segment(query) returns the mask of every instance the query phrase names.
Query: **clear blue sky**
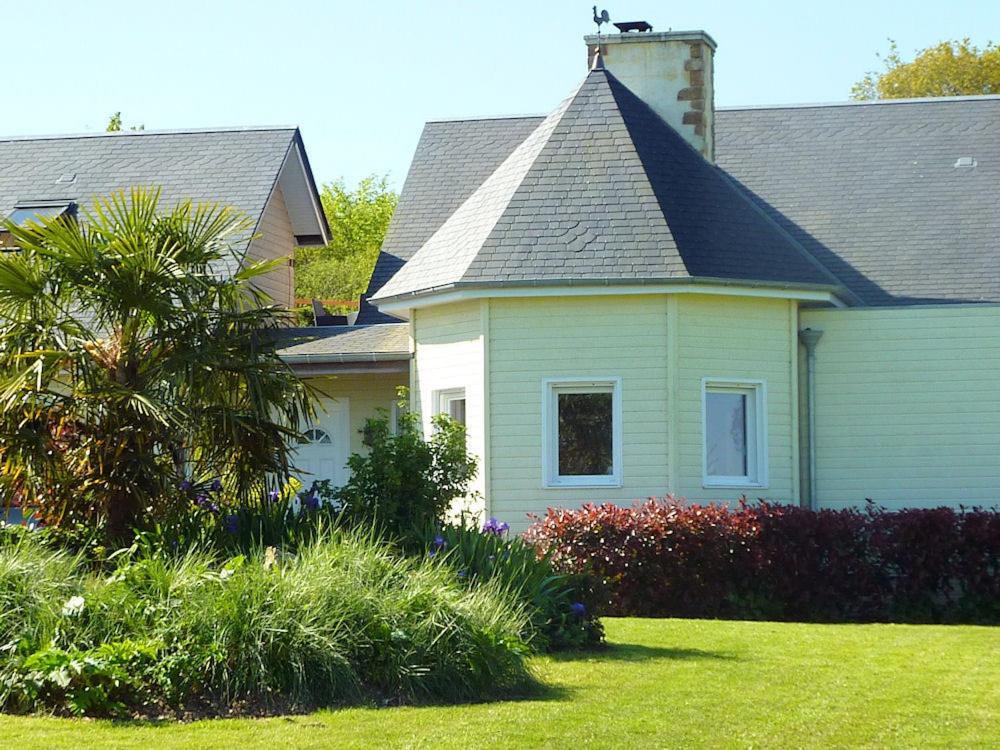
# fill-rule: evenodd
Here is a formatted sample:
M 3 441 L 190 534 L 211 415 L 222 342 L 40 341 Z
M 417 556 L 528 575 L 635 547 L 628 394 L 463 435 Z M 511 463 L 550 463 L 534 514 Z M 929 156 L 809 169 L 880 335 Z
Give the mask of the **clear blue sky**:
M 586 73 L 583 35 L 593 31 L 590 0 L 427 1 L 343 2 L 339 0 L 170 0 L 154 2 L 92 0 L 0 0 L 3 35 L 3 135 L 102 131 L 110 113 L 121 110 L 126 124 L 144 123 L 148 129 L 280 124 L 300 124 L 318 181 L 387 173 L 395 186 L 401 185 L 424 120 L 444 117 L 539 113 L 552 109 Z M 982 46 L 1000 31 L 1000 0 L 885 0 L 814 2 L 806 0 L 689 2 L 608 0 L 599 4 L 616 20 L 649 20 L 657 30 L 705 28 L 717 41 L 716 102 L 722 105 L 846 100 L 852 83 L 879 64 L 876 55 L 892 36 L 906 54 L 944 39 L 968 36 Z

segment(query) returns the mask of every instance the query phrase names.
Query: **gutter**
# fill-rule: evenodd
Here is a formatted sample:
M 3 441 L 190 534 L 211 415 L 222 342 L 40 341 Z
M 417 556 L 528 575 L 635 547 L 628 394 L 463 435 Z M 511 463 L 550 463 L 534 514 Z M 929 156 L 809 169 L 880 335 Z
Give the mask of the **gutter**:
M 381 309 L 381 305 L 392 306 L 411 300 L 432 296 L 449 291 L 504 289 L 573 288 L 600 288 L 636 286 L 640 287 L 655 286 L 690 286 L 713 285 L 759 289 L 792 290 L 823 292 L 842 297 L 848 294 L 843 285 L 752 280 L 700 276 L 698 277 L 662 278 L 651 277 L 634 279 L 622 278 L 586 279 L 563 278 L 524 280 L 503 280 L 483 282 L 459 281 L 416 290 L 383 296 L 377 294 L 368 298 L 370 302 Z
M 807 328 L 799 331 L 799 339 L 806 349 L 806 408 L 808 424 L 807 429 L 807 439 L 808 471 L 809 477 L 806 507 L 812 510 L 816 510 L 818 505 L 817 492 L 816 461 L 816 426 L 815 415 L 816 393 L 815 386 L 816 358 L 815 349 L 823 334 L 822 330 Z
M 300 365 L 319 365 L 349 363 L 389 362 L 410 360 L 410 352 L 394 352 L 382 353 L 372 352 L 370 353 L 355 353 L 347 354 L 343 353 L 311 354 L 299 354 L 283 355 L 279 353 L 280 360 L 291 366 Z

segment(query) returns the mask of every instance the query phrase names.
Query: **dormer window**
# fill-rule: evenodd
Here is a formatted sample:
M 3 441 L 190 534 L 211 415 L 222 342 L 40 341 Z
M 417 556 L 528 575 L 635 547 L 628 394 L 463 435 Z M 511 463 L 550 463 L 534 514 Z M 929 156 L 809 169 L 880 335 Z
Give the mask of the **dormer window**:
M 19 202 L 4 219 L 22 227 L 29 222 L 42 223 L 43 220 L 64 216 L 71 216 L 75 214 L 76 205 L 69 201 L 62 200 L 58 201 L 43 201 Z M 0 225 L 0 251 L 8 251 L 18 249 L 11 234 L 4 227 Z

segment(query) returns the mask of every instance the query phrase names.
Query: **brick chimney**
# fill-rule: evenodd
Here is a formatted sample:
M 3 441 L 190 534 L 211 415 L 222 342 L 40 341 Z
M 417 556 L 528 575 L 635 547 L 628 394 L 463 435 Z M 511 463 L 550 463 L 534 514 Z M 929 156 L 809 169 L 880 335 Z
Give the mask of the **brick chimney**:
M 713 82 L 715 41 L 704 31 L 669 31 L 590 35 L 584 37 L 588 50 L 588 70 L 591 66 L 599 43 L 604 67 L 647 104 L 710 161 L 714 161 L 714 87 Z

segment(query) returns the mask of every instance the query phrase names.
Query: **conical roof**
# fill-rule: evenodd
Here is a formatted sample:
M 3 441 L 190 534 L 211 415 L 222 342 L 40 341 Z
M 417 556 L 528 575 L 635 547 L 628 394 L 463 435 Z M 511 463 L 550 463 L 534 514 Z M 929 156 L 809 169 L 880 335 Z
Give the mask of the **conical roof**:
M 372 299 L 379 300 L 454 286 L 485 286 L 524 283 L 644 283 L 657 280 L 704 279 L 832 286 L 838 283 L 805 250 L 742 193 L 729 176 L 706 160 L 610 72 L 598 67 L 476 190 Z

